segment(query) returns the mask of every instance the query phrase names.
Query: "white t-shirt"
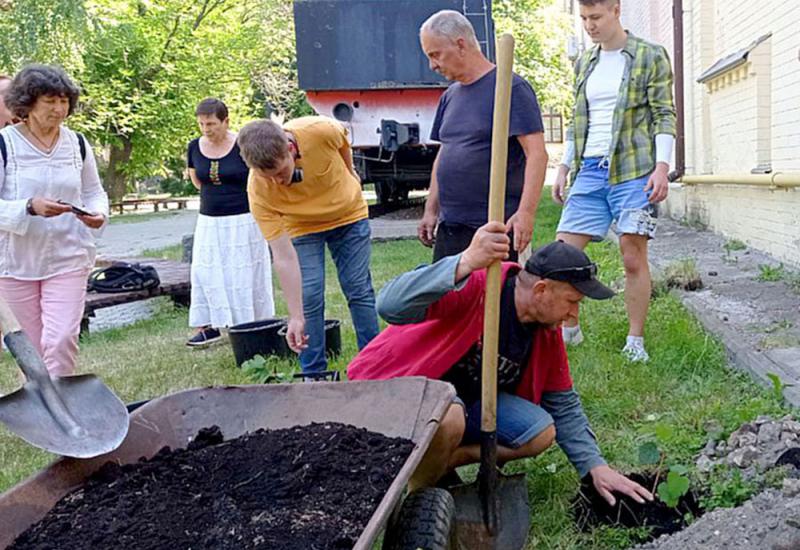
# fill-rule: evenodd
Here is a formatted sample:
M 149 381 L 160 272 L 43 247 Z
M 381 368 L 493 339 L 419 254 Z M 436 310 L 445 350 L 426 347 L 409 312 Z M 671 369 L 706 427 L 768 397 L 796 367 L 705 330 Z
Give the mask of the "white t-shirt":
M 599 58 L 593 71 L 586 81 L 586 95 L 589 112 L 589 125 L 584 157 L 599 157 L 608 155 L 610 151 L 614 113 L 625 68 L 625 59 L 621 50 L 604 50 L 600 49 Z
M 610 155 L 614 114 L 621 86 L 626 64 L 622 49 L 616 50 L 606 50 L 600 49 L 598 61 L 586 82 L 586 93 L 589 115 L 589 123 L 587 139 L 582 158 L 601 157 Z M 656 162 L 670 163 L 674 143 L 674 137 L 667 134 L 659 134 L 655 136 L 656 154 Z M 576 150 L 574 140 L 566 140 L 561 163 L 570 167 Z
M 77 135 L 62 125 L 57 144 L 51 153 L 47 154 L 33 146 L 16 127 L 11 126 L 1 130 L 8 156 L 6 170 L 0 158 L 0 276 L 24 280 L 39 280 L 76 270 L 92 268 L 95 258 L 95 239 L 100 230 L 92 230 L 71 213 L 48 218 L 28 215 L 26 208 L 28 199 L 38 197 L 68 202 L 94 213 L 101 213 L 108 217 L 109 208 L 107 195 L 101 184 L 92 151 L 87 142 L 85 162 L 81 157 Z

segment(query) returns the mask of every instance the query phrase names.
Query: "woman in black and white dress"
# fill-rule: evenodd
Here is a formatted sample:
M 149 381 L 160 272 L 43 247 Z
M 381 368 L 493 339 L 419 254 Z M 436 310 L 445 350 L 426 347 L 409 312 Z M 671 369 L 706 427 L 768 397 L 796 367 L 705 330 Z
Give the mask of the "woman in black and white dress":
M 189 174 L 193 183 L 200 191 L 200 209 L 194 237 L 191 273 L 191 303 L 188 323 L 199 330 L 186 343 L 191 346 L 203 346 L 220 339 L 220 328 L 272 317 L 274 313 L 270 258 L 268 246 L 250 213 L 247 194 L 248 169 L 240 156 L 235 133 L 229 130 L 228 110 L 223 101 L 208 97 L 197 106 L 196 115 L 202 136 L 189 143 L 187 154 Z

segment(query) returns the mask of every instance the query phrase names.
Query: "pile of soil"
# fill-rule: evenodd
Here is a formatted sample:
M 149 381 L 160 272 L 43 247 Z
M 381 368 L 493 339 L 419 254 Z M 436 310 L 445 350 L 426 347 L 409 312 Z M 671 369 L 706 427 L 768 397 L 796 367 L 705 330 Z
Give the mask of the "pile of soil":
M 225 442 L 218 427 L 202 430 L 187 449 L 172 451 L 166 447 L 150 460 L 123 466 L 108 463 L 81 488 L 64 497 L 43 520 L 19 536 L 10 549 L 62 549 L 79 550 L 181 548 L 245 549 L 256 548 L 283 549 L 351 549 L 415 445 L 406 439 L 392 438 L 341 424 L 327 423 L 279 430 L 259 431 Z
M 576 523 L 581 530 L 588 531 L 595 527 L 603 525 L 628 528 L 645 527 L 651 528 L 650 539 L 666 534 L 675 532 L 685 528 L 687 524 L 685 517 L 689 514 L 697 518 L 703 512 L 696 495 L 691 491 L 681 498 L 676 508 L 670 508 L 657 498 L 653 501 L 642 504 L 625 495 L 614 493 L 617 500 L 615 506 L 610 506 L 607 502 L 597 491 L 591 481 L 591 475 L 582 480 L 579 492 L 572 503 Z M 627 476 L 649 490 L 656 484 L 655 474 L 646 475 L 634 473 Z
M 744 550 L 796 550 L 800 548 L 800 496 L 788 497 L 775 490 L 767 490 L 737 508 L 716 510 L 707 514 L 682 532 L 660 538 L 653 542 L 637 547 L 642 550 L 727 550 L 731 549 Z

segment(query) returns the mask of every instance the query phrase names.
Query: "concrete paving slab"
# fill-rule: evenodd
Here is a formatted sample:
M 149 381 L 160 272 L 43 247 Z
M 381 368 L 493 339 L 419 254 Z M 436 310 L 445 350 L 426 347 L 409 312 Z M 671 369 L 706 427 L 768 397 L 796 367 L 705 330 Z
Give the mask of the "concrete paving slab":
M 762 281 L 765 272 L 776 270 L 781 262 L 763 253 L 746 247 L 737 251 L 741 243 L 733 243 L 714 233 L 685 226 L 668 219 L 660 219 L 658 236 L 650 243 L 650 257 L 655 279 L 676 261 L 693 259 L 704 284 L 703 290 L 692 292 L 679 290 L 675 292 L 690 311 L 694 313 L 707 330 L 721 339 L 731 359 L 733 365 L 749 373 L 758 381 L 768 387 L 773 387 L 768 374 L 777 374 L 785 385 L 784 395 L 791 406 L 800 407 L 800 298 L 799 277 L 788 267 L 783 268 L 781 281 Z

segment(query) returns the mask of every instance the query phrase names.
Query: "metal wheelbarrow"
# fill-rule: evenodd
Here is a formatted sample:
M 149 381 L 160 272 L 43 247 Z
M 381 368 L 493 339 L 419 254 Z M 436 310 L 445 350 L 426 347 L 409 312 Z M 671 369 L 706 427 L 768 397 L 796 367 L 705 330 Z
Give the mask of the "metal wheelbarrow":
M 0 548 L 6 548 L 20 534 L 44 517 L 57 501 L 84 483 L 88 477 L 109 461 L 125 464 L 152 457 L 163 447 L 184 448 L 201 428 L 218 425 L 228 440 L 262 428 L 277 429 L 306 425 L 313 422 L 340 422 L 393 437 L 403 437 L 415 443 L 415 447 L 374 512 L 354 548 L 360 550 L 371 549 L 393 514 L 404 517 L 431 513 L 431 499 L 421 500 L 416 493 L 399 508 L 405 487 L 427 449 L 440 422 L 455 396 L 455 389 L 447 383 L 415 377 L 381 381 L 219 387 L 188 390 L 152 400 L 131 413 L 129 433 L 118 449 L 100 457 L 89 459 L 61 458 L 40 472 L 0 495 Z M 432 525 L 436 533 L 409 533 L 391 529 L 384 535 L 383 548 L 400 549 L 428 548 L 435 550 L 451 548 L 449 539 L 437 547 L 429 543 L 433 538 L 442 539 L 442 531 L 450 529 L 453 511 L 452 496 L 440 489 L 432 489 L 434 496 L 445 497 L 438 502 L 444 516 L 439 525 Z

